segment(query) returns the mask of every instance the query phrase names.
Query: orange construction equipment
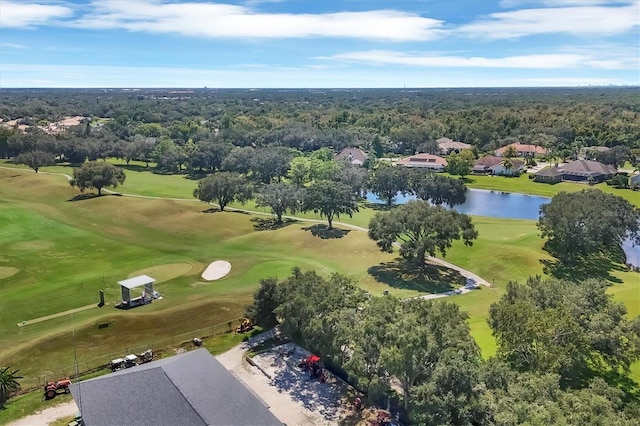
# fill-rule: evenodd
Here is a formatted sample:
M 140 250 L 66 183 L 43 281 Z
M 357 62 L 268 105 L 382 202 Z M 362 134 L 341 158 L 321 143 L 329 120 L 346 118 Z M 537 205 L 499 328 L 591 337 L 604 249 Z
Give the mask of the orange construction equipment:
M 44 397 L 48 400 L 53 399 L 59 394 L 63 393 L 67 394 L 70 393 L 70 387 L 71 381 L 68 379 L 64 379 L 56 382 L 47 382 L 44 387 Z
M 242 318 L 240 321 L 240 325 L 236 328 L 236 333 L 242 333 L 250 331 L 254 328 L 252 323 L 250 319 L 248 318 Z

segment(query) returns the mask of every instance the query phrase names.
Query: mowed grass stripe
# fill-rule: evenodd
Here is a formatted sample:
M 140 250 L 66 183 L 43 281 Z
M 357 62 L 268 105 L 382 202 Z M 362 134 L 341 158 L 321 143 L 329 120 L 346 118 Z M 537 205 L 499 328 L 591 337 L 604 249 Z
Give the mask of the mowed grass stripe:
M 34 319 L 21 322 L 17 324 L 20 327 L 26 326 L 53 319 L 56 318 L 65 316 L 81 312 L 90 309 L 99 307 L 97 303 L 88 305 L 69 310 L 46 316 Z

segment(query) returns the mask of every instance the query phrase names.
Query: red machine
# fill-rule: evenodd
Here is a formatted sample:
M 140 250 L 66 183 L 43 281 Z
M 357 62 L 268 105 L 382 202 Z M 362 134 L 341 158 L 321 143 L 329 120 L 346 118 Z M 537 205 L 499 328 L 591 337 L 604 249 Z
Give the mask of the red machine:
M 56 382 L 48 382 L 44 387 L 44 396 L 46 400 L 55 399 L 56 395 L 64 393 L 66 394 L 70 393 L 70 389 L 71 381 L 68 379 L 64 379 Z
M 303 360 L 297 365 L 305 371 L 308 371 L 312 377 L 318 377 L 321 381 L 325 382 L 326 380 L 321 363 L 320 357 L 316 355 L 312 354 Z

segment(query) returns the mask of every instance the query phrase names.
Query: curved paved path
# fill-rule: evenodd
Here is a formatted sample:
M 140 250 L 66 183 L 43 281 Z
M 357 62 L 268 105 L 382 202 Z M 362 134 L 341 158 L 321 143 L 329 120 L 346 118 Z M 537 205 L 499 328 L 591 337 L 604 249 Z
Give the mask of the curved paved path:
M 466 278 L 473 279 L 477 284 L 490 287 L 491 285 L 488 281 L 473 273 L 465 269 L 446 261 L 432 256 L 428 256 L 427 261 L 444 266 L 457 271 Z M 151 196 L 117 192 L 104 188 L 104 192 L 133 198 L 154 199 L 180 201 L 200 202 L 199 200 L 191 199 Z M 417 296 L 417 298 L 428 299 L 432 299 L 445 297 L 468 293 L 473 289 L 463 287 L 446 292 Z M 363 227 L 347 223 L 334 221 L 333 224 L 365 232 L 369 232 L 368 228 Z M 283 215 L 284 218 L 300 221 L 315 223 L 325 223 L 325 220 L 313 219 Z M 227 210 L 234 211 L 245 212 L 258 215 L 271 216 L 271 213 L 250 210 L 244 209 L 227 207 Z M 72 180 L 71 176 L 63 173 L 55 172 L 41 172 L 42 174 L 57 175 L 63 176 L 68 180 Z M 0 166 L 0 168 L 19 171 L 34 172 L 30 169 L 26 169 Z M 394 246 L 399 247 L 399 243 L 394 243 Z M 209 204 L 217 206 L 214 202 Z

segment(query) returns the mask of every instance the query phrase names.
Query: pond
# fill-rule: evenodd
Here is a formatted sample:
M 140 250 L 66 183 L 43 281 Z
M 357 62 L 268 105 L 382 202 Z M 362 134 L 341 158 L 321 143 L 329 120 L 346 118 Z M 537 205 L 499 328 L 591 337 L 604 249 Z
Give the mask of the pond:
M 467 199 L 465 203 L 454 207 L 456 211 L 470 215 L 512 219 L 538 220 L 540 206 L 550 202 L 550 198 L 532 195 L 475 189 L 469 189 L 467 193 Z M 640 267 L 640 246 L 634 247 L 631 240 L 626 240 L 622 245 L 627 257 L 627 262 L 637 267 Z M 405 196 L 399 193 L 396 198 L 395 204 L 403 204 L 410 200 L 417 199 L 412 195 Z M 377 203 L 384 203 L 372 193 L 368 193 L 366 198 L 368 202 Z

